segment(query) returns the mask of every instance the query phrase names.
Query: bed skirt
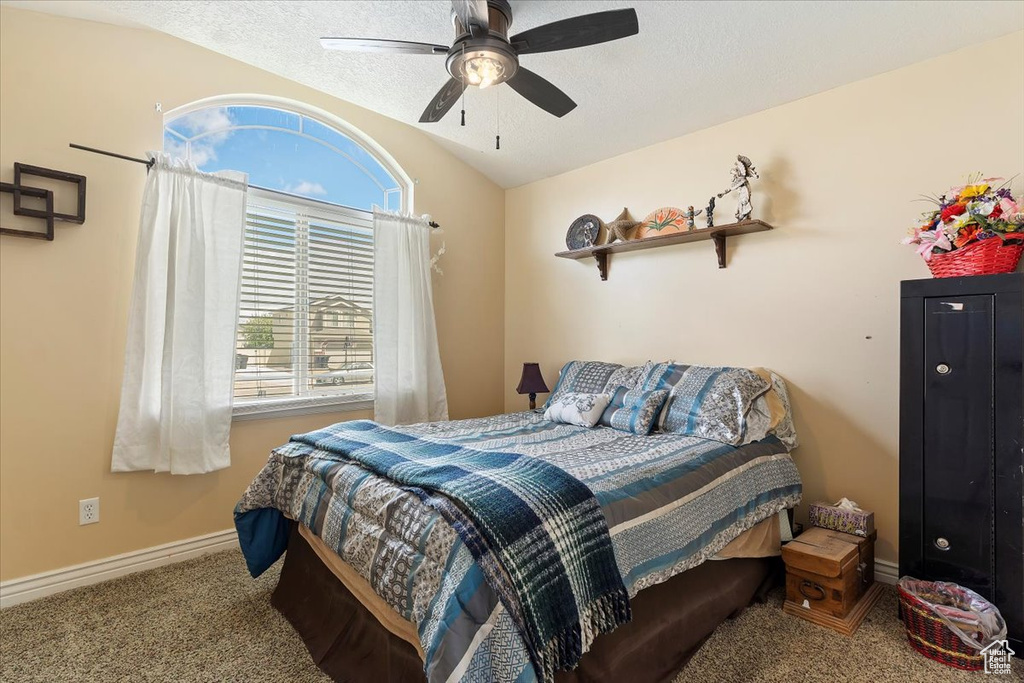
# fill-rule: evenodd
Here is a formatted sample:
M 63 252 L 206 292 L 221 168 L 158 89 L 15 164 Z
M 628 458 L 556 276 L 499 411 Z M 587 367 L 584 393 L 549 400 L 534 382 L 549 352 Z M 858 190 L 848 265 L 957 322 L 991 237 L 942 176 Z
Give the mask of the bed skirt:
M 558 683 L 593 683 L 625 679 L 639 683 L 659 683 L 672 680 L 721 622 L 737 615 L 753 601 L 761 601 L 782 573 L 779 558 L 740 558 L 707 562 L 637 594 L 631 602 L 633 621 L 597 638 L 574 671 L 562 671 L 555 677 Z M 414 647 L 385 628 L 327 567 L 293 524 L 278 586 L 272 594 L 271 603 L 290 622 L 305 643 L 314 661 L 333 680 L 346 683 L 424 681 L 422 660 Z

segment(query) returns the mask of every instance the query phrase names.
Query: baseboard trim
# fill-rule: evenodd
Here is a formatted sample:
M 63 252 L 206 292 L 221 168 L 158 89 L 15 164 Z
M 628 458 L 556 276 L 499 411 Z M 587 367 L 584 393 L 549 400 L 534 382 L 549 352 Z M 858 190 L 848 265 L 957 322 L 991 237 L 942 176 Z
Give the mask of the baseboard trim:
M 237 547 L 237 533 L 233 528 L 222 531 L 123 554 L 95 561 L 7 581 L 0 583 L 0 609 L 19 604 L 82 586 L 95 584 L 124 575 L 179 562 L 210 553 Z M 875 561 L 875 580 L 881 583 L 892 585 L 896 584 L 899 576 L 897 563 L 879 559 Z
M 182 540 L 47 572 L 0 582 L 0 609 L 5 608 L 78 587 L 95 584 L 121 576 L 179 562 L 210 553 L 229 549 L 238 546 L 237 533 L 233 528 L 196 537 Z
M 892 585 L 897 583 L 899 577 L 898 564 L 893 562 L 875 559 L 875 580 L 881 583 Z

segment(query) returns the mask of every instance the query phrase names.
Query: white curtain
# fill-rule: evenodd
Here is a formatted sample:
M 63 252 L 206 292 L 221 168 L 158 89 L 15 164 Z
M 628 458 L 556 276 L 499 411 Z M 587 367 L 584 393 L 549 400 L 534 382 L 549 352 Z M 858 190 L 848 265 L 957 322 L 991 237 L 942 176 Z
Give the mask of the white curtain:
M 141 214 L 120 407 L 112 459 L 112 471 L 150 470 L 178 474 L 204 473 L 230 465 L 229 442 L 236 332 L 248 176 L 238 172 L 201 173 L 192 164 L 158 153 L 149 154 L 156 161 L 148 175 Z
M 448 419 L 447 398 L 440 359 L 432 297 L 430 253 L 429 249 L 430 227 L 425 219 L 380 211 L 374 211 L 374 356 L 376 392 L 374 419 L 382 424 L 391 425 L 444 420 Z

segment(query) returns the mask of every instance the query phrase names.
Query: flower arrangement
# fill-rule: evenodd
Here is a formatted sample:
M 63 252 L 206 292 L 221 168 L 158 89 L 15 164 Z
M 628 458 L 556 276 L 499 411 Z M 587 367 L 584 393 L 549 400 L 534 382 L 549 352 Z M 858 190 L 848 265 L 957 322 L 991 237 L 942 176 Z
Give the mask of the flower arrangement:
M 967 185 L 951 188 L 945 195 L 925 198 L 938 207 L 922 214 L 922 226 L 913 228 L 902 243 L 918 245 L 917 252 L 929 263 L 935 255 L 958 251 L 976 243 L 996 238 L 1000 243 L 1024 241 L 1024 201 L 1014 199 L 1003 178 L 991 178 L 981 179 L 980 175 L 969 179 Z

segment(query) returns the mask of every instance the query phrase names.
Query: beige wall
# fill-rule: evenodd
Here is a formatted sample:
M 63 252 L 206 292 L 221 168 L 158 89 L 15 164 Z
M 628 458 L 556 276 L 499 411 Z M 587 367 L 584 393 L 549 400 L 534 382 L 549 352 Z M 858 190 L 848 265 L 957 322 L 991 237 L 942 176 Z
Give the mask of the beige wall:
M 140 200 L 146 174 L 140 166 L 68 149 L 70 141 L 138 156 L 161 145 L 162 118 L 153 105 L 160 101 L 165 111 L 205 97 L 236 93 L 259 93 L 294 99 L 328 110 L 364 131 L 389 151 L 411 177 L 416 178 L 415 211 L 431 213 L 445 227 L 444 277 L 435 278 L 435 305 L 452 417 L 494 414 L 502 409 L 503 191 L 411 127 L 190 44 L 161 34 L 2 8 L 0 12 L 0 180 L 11 181 L 14 161 L 85 174 L 88 178 L 88 215 L 85 225 L 58 224 L 54 243 L 7 237 L 0 241 L 0 578 L 9 579 L 228 528 L 234 503 L 274 447 L 292 435 L 333 421 L 368 415 L 353 413 L 235 423 L 232 436 L 233 467 L 215 474 L 185 477 L 149 474 L 110 474 L 109 461 L 117 413 Z M 78 527 L 78 499 L 101 498 L 101 523 Z M 0 222 L 11 228 L 9 194 L 0 206 Z
M 413 128 L 184 42 L 159 34 L 2 8 L 0 12 L 0 180 L 10 180 L 14 160 L 88 175 L 88 220 L 84 226 L 60 225 L 53 244 L 3 237 L 0 249 L 0 579 L 8 579 L 228 528 L 233 504 L 273 447 L 290 435 L 359 413 L 235 423 L 232 436 L 233 467 L 202 477 L 109 473 L 109 457 L 117 411 L 139 205 L 145 175 L 140 167 L 67 149 L 69 141 L 135 154 L 161 146 L 161 118 L 152 105 L 161 101 L 165 111 L 200 98 L 229 93 L 260 93 L 290 98 L 332 111 L 376 139 L 416 179 L 416 211 L 432 213 L 445 226 L 444 278 L 435 278 L 435 304 L 452 417 L 489 414 L 526 405 L 514 391 L 522 361 L 540 361 L 550 385 L 568 358 L 598 358 L 637 363 L 648 358 L 772 367 L 789 379 L 802 445 L 796 454 L 810 500 L 850 496 L 877 512 L 880 558 L 896 558 L 898 281 L 927 275 L 926 268 L 898 240 L 924 206 L 911 202 L 919 193 L 938 192 L 973 170 L 1009 176 L 1024 171 L 1024 32 L 847 86 L 504 193 Z M 737 151 L 749 155 L 763 174 L 754 191 L 755 215 L 776 225 L 776 231 L 737 238 L 729 246 L 729 269 L 718 271 L 710 242 L 614 256 L 608 282 L 600 282 L 593 263 L 555 259 L 570 221 L 586 211 L 611 219 L 626 205 L 638 219 L 659 206 L 702 205 L 728 183 L 728 169 Z M 100 495 L 102 523 L 78 527 L 77 500 Z M 9 224 L 10 200 L 0 195 L 0 219 Z M 728 197 L 717 211 L 720 224 L 733 212 Z
M 1024 172 L 1024 32 L 840 88 L 506 192 L 505 408 L 523 407 L 525 399 L 513 393 L 523 361 L 539 361 L 550 387 L 564 361 L 575 358 L 637 362 L 672 358 L 689 363 L 772 367 L 789 380 L 801 446 L 794 454 L 805 482 L 805 502 L 849 496 L 876 513 L 879 558 L 896 560 L 898 500 L 898 312 L 900 280 L 927 277 L 929 272 L 911 250 L 898 243 L 926 205 L 912 201 L 920 194 L 940 192 L 974 171 L 1009 177 Z M 608 282 L 601 282 L 593 261 L 568 261 L 551 256 L 564 248 L 564 232 L 574 217 L 590 212 L 611 220 L 627 205 L 636 219 L 661 206 L 705 206 L 710 195 L 728 186 L 728 169 L 739 152 L 751 157 L 762 176 L 754 185 L 754 216 L 774 224 L 775 231 L 739 237 L 729 243 L 728 269 L 718 270 L 711 241 L 612 256 Z M 728 223 L 736 203 L 729 198 L 719 201 L 716 222 Z

